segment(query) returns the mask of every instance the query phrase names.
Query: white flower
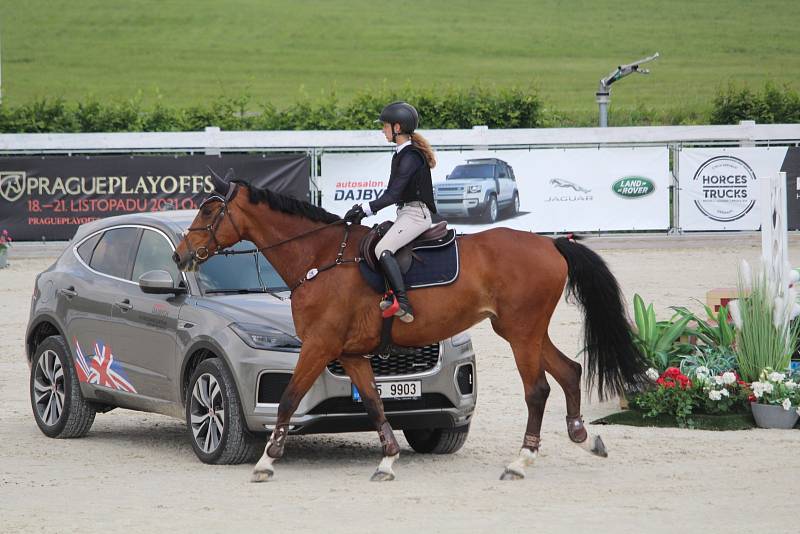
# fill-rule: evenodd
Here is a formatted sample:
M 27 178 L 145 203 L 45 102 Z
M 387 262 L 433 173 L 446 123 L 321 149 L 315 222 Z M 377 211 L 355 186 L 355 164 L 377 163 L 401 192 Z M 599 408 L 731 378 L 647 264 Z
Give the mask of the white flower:
M 699 366 L 694 373 L 698 376 L 703 375 L 707 376 L 710 375 L 710 371 L 707 367 L 703 366 Z
M 772 382 L 781 382 L 785 379 L 785 375 L 783 373 L 777 372 L 770 372 L 767 378 Z
M 722 396 L 729 397 L 729 391 L 725 388 L 724 388 L 720 390 L 720 393 Z
M 721 377 L 722 378 L 722 382 L 727 385 L 732 384 L 736 382 L 736 378 L 735 373 L 729 371 L 724 373 L 723 373 Z
M 784 383 L 785 387 L 791 391 L 792 390 L 796 389 L 798 386 L 798 384 L 792 380 L 789 380 Z
M 659 372 L 655 369 L 651 367 L 651 368 L 647 369 L 646 374 L 647 377 L 652 381 L 654 381 L 658 379 L 660 375 L 659 376 Z
M 709 398 L 714 401 L 718 401 L 721 400 L 722 396 L 720 391 L 716 390 L 710 390 L 708 394 Z
M 739 305 L 738 300 L 731 300 L 728 304 L 728 309 L 732 319 L 737 329 L 742 329 L 742 322 L 741 313 Z
M 752 285 L 752 272 L 748 262 L 745 260 L 741 260 L 739 267 L 739 278 L 742 283 L 743 289 L 748 293 Z
M 787 411 L 790 410 L 791 406 L 791 402 L 790 399 L 786 398 L 782 403 L 782 405 L 783 409 Z
M 757 399 L 762 397 L 767 385 L 772 385 L 765 382 L 760 382 L 756 381 L 756 382 L 751 383 L 751 389 L 753 394 Z

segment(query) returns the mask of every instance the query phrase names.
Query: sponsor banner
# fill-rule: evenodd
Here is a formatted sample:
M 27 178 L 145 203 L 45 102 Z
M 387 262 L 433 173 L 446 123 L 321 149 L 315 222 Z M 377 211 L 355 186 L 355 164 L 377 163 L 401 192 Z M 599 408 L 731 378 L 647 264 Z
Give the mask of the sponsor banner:
M 221 156 L 182 156 L 24 157 L 0 158 L 0 229 L 6 229 L 15 240 L 66 240 L 71 238 L 79 225 L 98 218 L 128 213 L 177 209 L 195 209 L 213 187 L 209 166 L 222 176 L 229 169 L 233 169 L 237 178 L 304 200 L 308 198 L 310 159 L 305 155 L 259 156 L 254 155 L 225 155 Z
M 781 169 L 787 154 L 786 147 L 768 148 L 725 148 L 681 149 L 679 160 L 679 207 L 680 227 L 685 230 L 759 230 L 761 221 L 759 200 L 760 190 L 760 179 L 775 176 Z M 791 181 L 787 188 L 790 198 L 796 189 Z
M 789 230 L 800 230 L 800 147 L 788 147 L 787 153 L 781 166 L 780 171 L 787 173 L 787 182 L 786 186 L 787 196 L 787 221 Z
M 592 231 L 668 229 L 669 225 L 669 157 L 667 147 L 640 148 L 562 149 L 437 152 L 437 165 L 432 171 L 438 215 L 462 233 L 470 233 L 497 226 L 537 232 Z M 376 153 L 328 153 L 323 155 L 321 185 L 324 209 L 342 215 L 354 204 L 368 202 L 378 197 L 387 185 L 392 152 Z M 395 218 L 394 208 L 387 208 L 365 221 L 365 225 Z M 499 213 L 494 224 L 487 221 L 494 204 Z

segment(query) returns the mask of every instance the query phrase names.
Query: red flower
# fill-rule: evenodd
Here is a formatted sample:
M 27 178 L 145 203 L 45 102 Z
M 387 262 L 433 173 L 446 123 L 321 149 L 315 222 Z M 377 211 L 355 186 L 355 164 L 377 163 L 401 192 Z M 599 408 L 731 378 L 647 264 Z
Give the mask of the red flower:
M 748 401 L 751 402 L 755 402 L 757 400 L 755 396 L 756 395 L 750 394 L 748 398 Z
M 671 378 L 675 378 L 682 375 L 682 374 L 678 368 L 674 367 L 670 367 L 665 370 L 664 375 L 665 376 Z
M 671 389 L 675 387 L 676 385 L 675 383 L 670 381 L 671 382 L 665 382 L 664 384 L 664 388 L 667 389 Z

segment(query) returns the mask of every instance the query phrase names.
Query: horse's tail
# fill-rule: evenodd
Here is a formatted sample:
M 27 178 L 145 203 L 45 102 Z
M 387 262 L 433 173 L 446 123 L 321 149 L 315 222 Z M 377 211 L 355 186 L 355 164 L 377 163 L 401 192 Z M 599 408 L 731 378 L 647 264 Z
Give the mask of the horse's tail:
M 553 242 L 568 264 L 567 299 L 571 294 L 583 306 L 585 318 L 584 335 L 587 383 L 591 388 L 596 378 L 599 398 L 604 399 L 608 391 L 620 394 L 626 389 L 635 389 L 644 382 L 645 360 L 633 342 L 621 293 L 617 281 L 600 256 L 587 247 L 565 237 L 559 237 Z

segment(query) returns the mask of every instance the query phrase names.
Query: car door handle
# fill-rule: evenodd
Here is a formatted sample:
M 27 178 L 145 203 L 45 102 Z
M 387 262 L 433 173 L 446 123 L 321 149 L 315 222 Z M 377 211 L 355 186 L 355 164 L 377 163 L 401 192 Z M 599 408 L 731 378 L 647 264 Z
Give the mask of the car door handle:
M 77 291 L 75 291 L 74 286 L 70 286 L 66 288 L 61 288 L 59 289 L 59 293 L 64 296 L 68 299 L 70 299 L 78 295 Z
M 124 299 L 124 300 L 120 302 L 116 302 L 115 305 L 120 308 L 123 312 L 127 312 L 133 308 L 133 305 L 131 304 L 129 299 Z

